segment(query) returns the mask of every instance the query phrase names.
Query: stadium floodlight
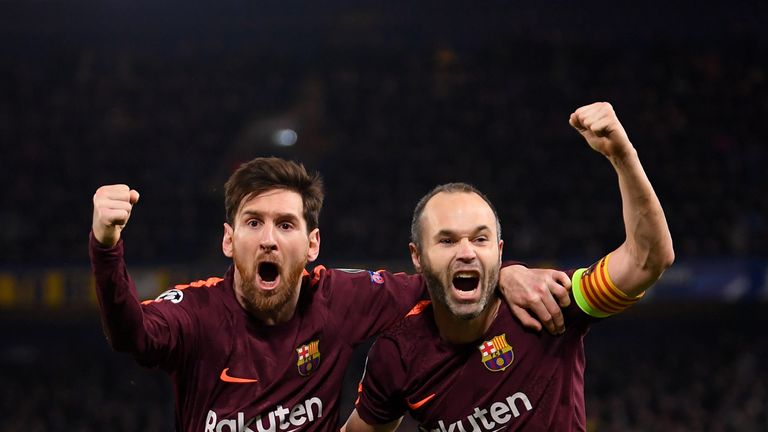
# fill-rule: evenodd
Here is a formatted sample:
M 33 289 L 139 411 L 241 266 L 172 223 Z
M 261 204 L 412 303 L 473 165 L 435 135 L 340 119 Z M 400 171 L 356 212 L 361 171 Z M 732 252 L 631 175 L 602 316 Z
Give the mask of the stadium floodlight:
M 286 147 L 294 145 L 297 141 L 298 136 L 296 132 L 291 129 L 278 129 L 273 135 L 273 142 L 277 145 Z

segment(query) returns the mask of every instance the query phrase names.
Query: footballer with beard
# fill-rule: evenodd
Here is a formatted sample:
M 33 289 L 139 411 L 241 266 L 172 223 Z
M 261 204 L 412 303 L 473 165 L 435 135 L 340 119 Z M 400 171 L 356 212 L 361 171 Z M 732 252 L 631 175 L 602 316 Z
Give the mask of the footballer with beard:
M 413 214 L 410 250 L 414 268 L 426 278 L 431 301 L 422 301 L 407 316 L 381 335 L 369 353 L 356 407 L 345 426 L 346 432 L 390 431 L 396 428 L 407 411 L 423 431 L 587 431 L 584 398 L 584 375 L 585 361 L 583 338 L 593 322 L 620 312 L 636 302 L 674 261 L 671 236 L 661 206 L 634 149 L 610 104 L 596 103 L 578 109 L 570 116 L 570 124 L 581 133 L 591 147 L 611 161 L 619 180 L 626 234 L 625 243 L 590 267 L 571 271 L 573 303 L 564 310 L 567 325 L 564 335 L 530 332 L 516 320 L 511 310 L 495 294 L 503 246 L 499 218 L 489 199 L 466 183 L 451 183 L 436 187 L 419 201 Z M 630 358 L 624 366 L 631 372 Z
M 140 194 L 126 185 L 102 185 L 93 196 L 94 213 L 89 249 L 104 330 L 113 349 L 132 354 L 142 366 L 161 368 L 171 376 L 175 394 L 175 424 L 178 431 L 230 432 L 316 430 L 337 430 L 342 381 L 355 346 L 402 318 L 426 294 L 421 276 L 359 270 L 327 270 L 318 265 L 310 275 L 304 268 L 318 257 L 320 246 L 319 215 L 323 199 L 322 182 L 317 174 L 309 175 L 301 164 L 277 158 L 257 158 L 238 167 L 225 184 L 226 222 L 223 227 L 222 252 L 234 262 L 221 278 L 214 278 L 174 287 L 153 300 L 140 302 L 125 263 L 122 234 Z M 514 264 L 503 269 L 501 287 L 511 304 L 533 328 L 539 325 L 527 312 L 533 312 L 551 330 L 563 323 L 558 304 L 567 305 L 569 281 L 563 272 L 531 269 Z

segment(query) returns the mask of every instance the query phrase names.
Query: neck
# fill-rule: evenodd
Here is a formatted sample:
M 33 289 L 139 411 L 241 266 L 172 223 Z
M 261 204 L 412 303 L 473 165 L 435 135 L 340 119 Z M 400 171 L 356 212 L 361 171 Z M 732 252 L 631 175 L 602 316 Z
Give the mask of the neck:
M 499 309 L 501 300 L 495 296 L 485 309 L 476 317 L 470 320 L 465 320 L 457 317 L 450 312 L 445 306 L 437 304 L 433 302 L 433 310 L 436 323 L 442 339 L 453 344 L 464 344 L 476 341 L 486 332 L 495 319 Z

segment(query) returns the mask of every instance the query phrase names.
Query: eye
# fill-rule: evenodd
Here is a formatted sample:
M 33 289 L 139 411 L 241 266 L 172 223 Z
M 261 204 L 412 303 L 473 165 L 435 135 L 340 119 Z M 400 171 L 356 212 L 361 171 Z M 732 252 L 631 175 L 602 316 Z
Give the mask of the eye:
M 261 223 L 259 220 L 255 219 L 249 219 L 246 223 L 247 226 L 252 227 L 258 227 Z
M 488 238 L 485 236 L 478 236 L 480 237 L 476 237 L 474 240 L 475 243 L 480 243 L 480 244 L 488 242 Z
M 446 245 L 450 245 L 454 243 L 454 240 L 450 238 L 442 238 L 437 241 L 441 244 Z
M 285 231 L 292 230 L 294 225 L 288 222 L 283 222 L 278 225 L 281 230 L 287 230 Z

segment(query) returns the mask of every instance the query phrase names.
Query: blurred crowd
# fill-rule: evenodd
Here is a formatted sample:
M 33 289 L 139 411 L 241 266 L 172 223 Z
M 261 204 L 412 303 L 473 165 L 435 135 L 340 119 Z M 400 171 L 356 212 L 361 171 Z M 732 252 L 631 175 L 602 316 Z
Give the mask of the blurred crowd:
M 467 181 L 483 189 L 500 209 L 508 256 L 521 258 L 596 257 L 623 239 L 616 180 L 608 163 L 589 149 L 567 123 L 569 114 L 584 103 L 611 101 L 634 143 L 665 208 L 680 257 L 761 256 L 768 254 L 768 204 L 764 198 L 768 157 L 768 66 L 757 59 L 768 58 L 768 46 L 756 40 L 727 39 L 714 43 L 609 43 L 512 38 L 470 47 L 437 42 L 337 48 L 332 44 L 293 56 L 271 49 L 188 42 L 164 49 L 142 49 L 106 44 L 86 47 L 63 44 L 3 55 L 0 76 L 1 204 L 0 247 L 5 265 L 84 263 L 92 193 L 103 183 L 125 182 L 138 189 L 143 196 L 128 230 L 132 262 L 183 262 L 220 258 L 218 245 L 223 219 L 223 182 L 238 163 L 257 156 L 274 155 L 293 158 L 324 174 L 328 198 L 321 219 L 324 261 L 405 259 L 411 210 L 420 196 L 441 181 Z M 277 146 L 274 133 L 283 129 L 293 129 L 299 137 L 293 147 Z
M 130 357 L 111 352 L 99 328 L 98 318 L 90 314 L 90 321 L 34 321 L 1 319 L 0 326 L 15 329 L 5 335 L 0 346 L 0 378 L 3 384 L 0 393 L 0 431 L 50 431 L 73 432 L 100 431 L 173 431 L 173 400 L 169 379 L 160 372 L 140 369 Z
M 687 307 L 679 303 L 663 311 L 649 309 L 594 326 L 586 338 L 587 356 L 586 384 L 588 420 L 593 431 L 614 432 L 668 431 L 753 432 L 768 430 L 768 376 L 763 365 L 768 357 L 768 342 L 761 334 L 759 321 L 765 307 L 733 306 Z

